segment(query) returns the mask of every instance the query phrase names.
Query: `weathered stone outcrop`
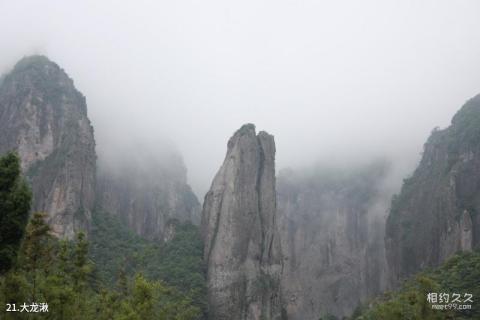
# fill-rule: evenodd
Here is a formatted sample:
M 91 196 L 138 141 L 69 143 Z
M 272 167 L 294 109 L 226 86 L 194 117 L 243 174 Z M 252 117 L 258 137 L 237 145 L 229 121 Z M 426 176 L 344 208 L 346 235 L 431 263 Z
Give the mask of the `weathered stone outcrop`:
M 239 129 L 228 142 L 228 150 L 223 164 L 214 179 L 210 189 L 205 198 L 202 216 L 202 234 L 205 242 L 204 253 L 208 269 L 207 276 L 209 310 L 211 319 L 281 319 L 281 301 L 280 278 L 282 267 L 282 258 L 276 222 L 275 159 L 275 146 L 273 137 L 264 131 L 256 135 L 254 125 L 248 124 Z
M 161 157 L 153 157 L 140 147 L 136 147 L 116 155 L 109 161 L 99 156 L 97 183 L 97 208 L 111 214 L 119 216 L 122 221 L 139 235 L 148 239 L 162 240 L 168 240 L 168 225 L 171 220 L 189 221 L 199 226 L 201 210 L 199 202 L 187 182 L 186 169 L 180 156 L 175 153 Z
M 352 314 L 355 308 L 383 290 L 385 283 L 385 259 L 383 243 L 384 222 L 390 197 L 385 193 L 386 189 L 384 183 L 388 167 L 381 161 L 370 166 L 355 169 L 323 168 L 301 171 L 284 170 L 280 172 L 277 183 L 278 197 L 278 221 L 281 238 L 282 251 L 285 258 L 282 279 L 282 285 L 288 319 L 329 319 L 332 315 L 339 319 Z
M 467 251 L 479 246 L 480 240 L 480 95 L 468 101 L 453 118 L 451 126 L 443 130 L 435 129 L 425 145 L 422 160 L 412 176 L 405 180 L 400 194 L 394 197 L 386 226 L 386 243 L 390 282 L 395 285 L 401 280 L 425 268 L 438 266 L 457 251 Z
M 88 118 L 85 97 L 75 89 L 73 82 L 59 66 L 42 56 L 30 56 L 19 61 L 12 71 L 3 78 L 0 88 L 0 153 L 16 149 L 22 159 L 22 169 L 30 181 L 33 193 L 33 210 L 47 212 L 48 221 L 57 236 L 72 238 L 77 230 L 87 230 L 91 219 L 91 212 L 94 201 L 95 171 L 95 144 L 92 127 Z

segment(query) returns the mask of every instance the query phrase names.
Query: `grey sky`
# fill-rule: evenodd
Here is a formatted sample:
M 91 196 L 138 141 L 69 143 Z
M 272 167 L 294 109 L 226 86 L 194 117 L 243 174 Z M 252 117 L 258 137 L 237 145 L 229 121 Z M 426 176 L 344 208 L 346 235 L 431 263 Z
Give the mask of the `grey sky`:
M 254 0 L 234 1 L 42 1 L 0 0 L 0 70 L 5 71 L 24 55 L 36 53 L 45 54 L 64 68 L 75 81 L 77 88 L 86 95 L 90 117 L 94 125 L 99 153 L 109 146 L 139 139 L 154 149 L 161 148 L 163 139 L 170 139 L 182 153 L 189 171 L 189 179 L 201 198 L 224 157 L 227 139 L 242 123 L 251 122 L 276 136 L 278 167 L 308 165 L 316 161 L 363 160 L 384 154 L 395 158 L 404 168 L 412 168 L 431 129 L 436 126 L 444 127 L 465 100 L 480 92 L 480 0 L 318 1 Z

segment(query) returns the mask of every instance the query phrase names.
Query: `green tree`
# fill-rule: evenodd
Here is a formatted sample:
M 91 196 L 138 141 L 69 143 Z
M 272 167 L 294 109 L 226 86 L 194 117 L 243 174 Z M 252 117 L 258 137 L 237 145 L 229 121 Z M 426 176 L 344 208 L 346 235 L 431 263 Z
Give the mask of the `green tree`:
M 6 312 L 8 303 L 11 307 L 14 303 L 18 309 L 19 305 L 19 301 L 26 301 L 26 299 L 29 295 L 29 285 L 27 280 L 22 272 L 11 271 L 0 278 L 0 300 L 2 307 L 0 311 L 0 319 L 10 320 L 11 319 L 20 319 L 20 315 L 15 312 Z
M 427 299 L 429 293 L 443 293 L 448 294 L 451 298 L 453 293 L 468 293 L 473 295 L 474 297 L 480 295 L 480 251 L 474 251 L 474 252 L 462 253 L 457 254 L 448 260 L 438 268 L 434 270 L 428 270 L 418 274 L 413 278 L 405 282 L 404 286 L 396 292 L 383 294 L 385 295 L 376 299 L 367 306 L 360 307 L 351 318 L 358 320 L 371 320 L 384 319 L 401 320 L 405 319 L 420 320 L 466 319 L 480 319 L 480 311 L 473 305 L 471 309 L 459 310 L 438 310 L 432 309 L 432 305 Z
M 126 238 L 133 241 L 121 242 L 126 253 L 134 253 L 113 262 L 104 258 L 103 262 L 120 271 L 117 275 L 117 285 L 99 281 L 100 273 L 93 271 L 94 265 L 89 258 L 89 244 L 84 233 L 79 233 L 74 241 L 58 239 L 50 235 L 50 229 L 45 221 L 45 214 L 35 213 L 28 224 L 18 257 L 18 263 L 10 270 L 0 277 L 0 304 L 16 303 L 18 308 L 20 303 L 48 302 L 50 312 L 43 314 L 35 314 L 35 319 L 62 320 L 147 320 L 152 319 L 196 320 L 205 319 L 205 307 L 200 301 L 204 299 L 204 282 L 202 261 L 197 229 L 190 225 L 178 225 L 176 231 L 177 237 L 165 245 L 159 246 L 146 241 L 133 238 Z M 0 313 L 1 320 L 12 320 L 29 318 L 29 314 L 14 312 L 7 312 L 3 309 Z M 138 274 L 146 268 L 151 275 Z M 155 264 L 163 266 L 158 270 L 154 269 Z M 92 247 L 103 244 L 93 242 Z M 132 275 L 132 271 L 137 271 L 137 275 Z M 161 261 L 167 259 L 171 262 Z
M 16 153 L 10 152 L 0 158 L 0 274 L 4 273 L 12 268 L 16 260 L 18 249 L 25 231 L 25 227 L 27 223 L 30 209 L 31 197 L 31 192 L 21 174 L 20 159 Z
M 149 282 L 140 274 L 135 277 L 135 280 L 132 295 L 132 303 L 137 315 L 143 320 L 147 320 L 154 319 L 154 315 L 153 311 L 154 305 L 154 286 Z
M 71 255 L 69 243 L 65 240 L 61 240 L 59 243 L 58 249 L 55 253 L 55 258 L 53 259 L 56 264 L 54 273 L 48 275 L 44 284 L 43 295 L 48 302 L 51 310 L 55 310 L 55 315 L 52 314 L 52 319 L 66 319 L 70 316 L 71 308 L 75 301 L 75 291 L 73 287 L 71 277 L 72 279 Z
M 68 242 L 65 240 L 61 240 L 60 243 L 60 247 L 58 255 L 58 275 L 59 277 L 65 285 L 68 283 L 68 276 L 71 268 L 70 267 Z
M 119 293 L 122 297 L 126 297 L 128 294 L 128 281 L 126 272 L 124 266 L 122 266 L 119 271 L 117 284 Z
M 31 296 L 32 301 L 36 301 L 37 291 L 38 277 L 43 274 L 45 276 L 49 274 L 52 261 L 52 253 L 51 242 L 52 238 L 49 233 L 50 229 L 49 225 L 45 222 L 46 214 L 38 212 L 36 212 L 30 220 L 27 226 L 21 254 L 22 260 L 22 268 L 31 276 L 32 282 Z
M 88 242 L 83 232 L 79 232 L 77 235 L 75 249 L 74 271 L 73 274 L 74 284 L 77 289 L 83 290 L 86 283 L 87 276 L 91 273 L 91 266 L 89 262 L 88 255 Z

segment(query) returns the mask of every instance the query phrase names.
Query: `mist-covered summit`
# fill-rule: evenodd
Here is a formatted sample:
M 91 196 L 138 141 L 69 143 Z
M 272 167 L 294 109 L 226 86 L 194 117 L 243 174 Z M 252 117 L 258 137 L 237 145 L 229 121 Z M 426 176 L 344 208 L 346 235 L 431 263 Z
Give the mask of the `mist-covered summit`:
M 276 178 L 275 163 L 276 148 L 273 136 L 263 131 L 257 133 L 254 124 L 245 124 L 228 140 L 226 156 L 206 195 L 201 218 L 199 202 L 187 182 L 187 168 L 180 153 L 164 142 L 152 148 L 153 138 L 116 137 L 120 143 L 96 146 L 92 126 L 87 114 L 86 98 L 75 88 L 73 81 L 60 67 L 42 55 L 23 58 L 2 80 L 0 86 L 0 153 L 16 150 L 33 192 L 33 210 L 46 212 L 54 235 L 72 239 L 80 230 L 89 232 L 94 217 L 101 222 L 97 230 L 111 230 L 108 221 L 115 221 L 154 243 L 165 244 L 174 238 L 183 221 L 202 225 L 203 244 L 195 237 L 196 271 L 206 269 L 210 318 L 215 319 L 231 318 L 232 313 L 240 319 L 281 318 L 296 319 L 350 316 L 355 309 L 400 280 L 429 267 L 437 266 L 458 251 L 469 251 L 479 246 L 480 176 L 480 96 L 470 99 L 453 118 L 451 126 L 443 130 L 435 129 L 426 143 L 422 160 L 411 178 L 406 179 L 399 195 L 394 197 L 389 211 L 391 168 L 388 162 L 378 161 L 365 166 L 351 163 L 300 170 L 283 170 Z M 112 246 L 98 239 L 116 239 L 96 233 L 95 252 L 108 252 Z M 193 236 L 198 226 L 188 224 Z M 126 239 L 117 239 L 121 243 L 129 245 Z M 200 257 L 202 245 L 204 262 Z
M 232 319 L 239 320 L 282 319 L 282 299 L 280 285 L 282 266 L 282 255 L 280 245 L 280 239 L 277 227 L 275 166 L 275 144 L 273 136 L 263 131 L 257 133 L 253 124 L 244 125 L 229 139 L 225 159 L 212 182 L 210 190 L 206 193 L 202 214 L 202 234 L 204 242 L 204 257 L 207 268 L 208 299 L 211 319 Z
M 96 210 L 102 210 L 120 217 L 140 235 L 151 238 L 161 238 L 168 221 L 174 219 L 199 223 L 199 203 L 186 181 L 186 169 L 181 156 L 175 149 L 160 145 L 160 150 L 150 150 L 139 143 L 123 143 L 119 145 L 102 145 L 97 159 L 95 147 L 94 131 L 87 114 L 86 98 L 75 88 L 73 81 L 64 70 L 45 56 L 28 56 L 20 60 L 9 73 L 4 75 L 0 87 L 0 154 L 14 149 L 20 156 L 23 170 L 30 182 L 33 192 L 33 211 L 45 211 L 48 215 L 48 221 L 57 236 L 71 238 L 80 230 L 89 231 L 92 213 Z
M 479 246 L 480 232 L 480 164 L 480 94 L 466 102 L 453 118 L 450 126 L 444 130 L 434 129 L 424 146 L 424 151 L 420 164 L 411 177 L 405 180 L 401 191 L 392 201 L 390 214 L 386 226 L 386 236 L 387 254 L 392 284 L 425 268 L 438 266 L 457 251 L 468 251 Z
M 0 88 L 0 153 L 16 149 L 21 158 L 23 170 L 31 183 L 33 194 L 33 210 L 46 212 L 54 233 L 59 236 L 72 237 L 77 230 L 88 230 L 94 202 L 95 170 L 95 144 L 92 127 L 87 115 L 86 98 L 74 87 L 73 80 L 56 64 L 44 56 L 30 56 L 20 60 L 9 74 L 5 75 Z

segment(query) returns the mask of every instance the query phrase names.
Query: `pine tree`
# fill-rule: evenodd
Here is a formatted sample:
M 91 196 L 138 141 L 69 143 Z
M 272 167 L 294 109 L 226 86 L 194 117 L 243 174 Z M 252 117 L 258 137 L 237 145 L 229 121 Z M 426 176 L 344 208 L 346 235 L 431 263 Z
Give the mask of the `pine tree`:
M 146 280 L 141 274 L 140 274 L 135 277 L 133 292 L 132 291 L 133 298 L 132 303 L 135 310 L 140 319 L 145 320 L 149 320 L 154 318 L 153 305 L 154 307 L 154 289 L 153 285 Z
M 52 254 L 50 229 L 49 225 L 45 222 L 46 215 L 45 213 L 35 212 L 27 226 L 24 240 L 21 251 L 22 257 L 22 267 L 32 278 L 32 301 L 35 301 L 37 292 L 37 279 L 39 275 L 47 276 L 49 272 L 52 262 Z
M 25 227 L 27 223 L 30 209 L 31 197 L 31 192 L 21 174 L 20 159 L 16 153 L 9 153 L 0 158 L 0 274 L 4 273 L 12 268 L 16 260 L 19 246 L 25 231 Z
M 91 271 L 91 267 L 89 263 L 88 256 L 88 242 L 83 232 L 78 232 L 77 236 L 75 248 L 74 270 L 73 273 L 74 285 L 79 291 L 83 290 L 86 284 L 86 280 Z
M 119 293 L 122 299 L 128 296 L 128 281 L 126 272 L 125 267 L 124 268 L 125 262 L 124 265 L 120 268 L 118 276 L 118 282 L 117 284 Z
M 65 285 L 67 284 L 69 272 L 70 271 L 69 264 L 69 255 L 68 244 L 66 240 L 61 240 L 60 243 L 60 247 L 58 255 L 59 269 L 59 275 Z
M 114 319 L 114 315 L 119 308 L 118 307 L 117 295 L 104 289 L 101 289 L 99 295 L 97 313 L 98 315 L 97 320 L 110 320 Z
M 24 274 L 20 272 L 10 271 L 4 277 L 0 278 L 0 301 L 2 308 L 0 311 L 0 319 L 10 320 L 11 319 L 20 319 L 20 315 L 16 312 L 7 312 L 8 307 L 18 309 L 20 306 L 19 302 L 26 301 L 26 299 L 29 295 L 29 288 L 27 280 L 24 275 Z
M 44 296 L 51 306 L 52 310 L 56 310 L 55 312 L 59 317 L 59 319 L 66 319 L 72 311 L 70 306 L 73 305 L 75 298 L 75 291 L 72 284 L 71 277 L 71 266 L 70 258 L 71 254 L 70 249 L 66 240 L 61 240 L 59 244 L 58 252 L 56 252 L 56 261 L 58 265 L 55 273 L 50 275 L 47 280 L 44 292 Z

